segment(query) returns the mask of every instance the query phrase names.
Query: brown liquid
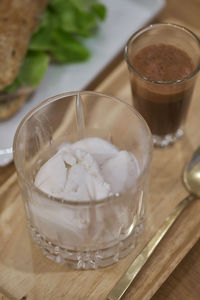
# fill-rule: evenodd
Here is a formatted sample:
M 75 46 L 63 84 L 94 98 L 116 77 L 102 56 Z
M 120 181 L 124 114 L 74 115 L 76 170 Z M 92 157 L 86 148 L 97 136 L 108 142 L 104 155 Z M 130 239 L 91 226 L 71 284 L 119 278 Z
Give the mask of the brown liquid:
M 181 83 L 171 84 L 163 84 L 153 83 L 143 80 L 132 72 L 131 76 L 133 97 L 135 107 L 143 116 L 146 120 L 151 130 L 152 134 L 159 135 L 174 134 L 180 127 L 186 116 L 193 88 L 193 83 L 189 80 Z M 133 58 L 131 62 L 136 71 L 142 75 L 142 76 L 155 81 L 174 81 L 182 79 L 194 71 L 194 66 L 189 56 L 182 50 L 170 45 L 160 44 L 148 46 L 140 50 Z

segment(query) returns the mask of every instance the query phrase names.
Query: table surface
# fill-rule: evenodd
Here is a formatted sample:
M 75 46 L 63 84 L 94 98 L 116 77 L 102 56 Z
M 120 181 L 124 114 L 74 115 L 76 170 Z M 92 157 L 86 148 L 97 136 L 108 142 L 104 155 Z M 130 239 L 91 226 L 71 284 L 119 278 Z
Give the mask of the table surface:
M 195 245 L 171 274 L 165 282 L 159 289 L 156 293 L 152 298 L 154 300 L 169 299 L 167 300 L 179 299 L 190 300 L 200 299 L 200 255 L 199 257 L 200 249 L 200 242 L 197 242 Z M 165 22 L 167 21 L 175 23 L 184 25 L 194 31 L 198 36 L 200 32 L 200 20 L 199 16 L 200 8 L 200 0 L 166 0 L 166 6 L 153 22 Z M 0 169 L 0 186 L 14 173 L 15 169 L 13 163 L 8 166 Z M 110 72 L 121 59 L 122 61 L 122 55 L 118 55 L 120 56 L 96 79 L 94 81 L 89 87 L 94 89 L 97 85 L 105 75 L 105 72 Z M 133 294 L 130 293 L 130 297 L 127 297 L 127 299 L 133 299 Z M 6 297 L 0 295 L 0 299 L 6 299 Z
M 151 299 L 154 300 L 177 300 L 181 299 L 188 300 L 200 300 L 200 254 L 200 239 L 179 264 Z M 162 22 L 169 22 L 179 24 L 191 29 L 194 32 L 200 37 L 200 20 L 199 16 L 200 10 L 200 0 L 166 0 L 166 6 L 162 11 L 151 23 Z M 97 79 L 97 83 L 101 80 L 101 76 Z M 118 60 L 122 59 L 122 56 L 118 56 Z M 113 65 L 109 67 L 111 68 L 114 66 L 114 62 Z
M 188 300 L 200 300 L 200 254 L 200 240 L 195 245 L 176 268 L 152 298 L 152 300 L 166 300 L 164 299 L 173 300 L 181 299 Z M 157 17 L 156 21 L 160 22 L 168 20 L 178 24 L 182 24 L 191 29 L 200 37 L 200 20 L 199 16 L 200 10 L 200 0 L 189 0 L 191 1 L 183 0 L 167 0 L 166 2 L 167 4 L 164 10 Z

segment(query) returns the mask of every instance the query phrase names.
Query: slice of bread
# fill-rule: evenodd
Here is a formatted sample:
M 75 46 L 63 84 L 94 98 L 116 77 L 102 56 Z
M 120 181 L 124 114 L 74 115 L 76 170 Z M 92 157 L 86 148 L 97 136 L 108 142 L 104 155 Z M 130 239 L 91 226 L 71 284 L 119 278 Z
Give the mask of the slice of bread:
M 0 70 L 1 68 L 0 77 L 0 90 L 7 86 L 11 84 L 17 76 L 25 55 L 26 54 L 30 39 L 32 35 L 36 29 L 42 13 L 44 10 L 49 0 L 1 0 L 0 3 Z
M 21 66 L 25 57 L 31 36 L 35 31 L 41 18 L 42 13 L 50 0 L 1 0 L 0 3 L 0 74 L 0 91 L 13 83 L 19 72 Z M 10 118 L 22 105 L 29 95 L 27 92 L 23 94 L 18 92 L 12 95 L 0 94 L 0 119 Z
M 0 120 L 5 120 L 9 118 L 15 114 L 22 106 L 27 99 L 34 93 L 34 89 L 30 88 L 22 88 L 24 89 L 20 89 L 16 92 L 12 94 L 0 94 Z

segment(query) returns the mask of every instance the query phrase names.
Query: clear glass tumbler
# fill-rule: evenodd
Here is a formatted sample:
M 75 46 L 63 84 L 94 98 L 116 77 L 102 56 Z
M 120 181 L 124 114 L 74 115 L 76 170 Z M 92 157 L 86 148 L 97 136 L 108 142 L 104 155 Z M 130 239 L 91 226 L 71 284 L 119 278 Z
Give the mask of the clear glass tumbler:
M 147 183 L 152 152 L 152 137 L 149 129 L 143 118 L 131 106 L 120 100 L 104 94 L 93 92 L 82 91 L 63 94 L 48 99 L 27 114 L 21 122 L 15 134 L 13 149 L 14 153 L 14 160 L 18 175 L 19 182 L 24 203 L 30 232 L 34 240 L 42 249 L 45 256 L 56 262 L 78 269 L 93 269 L 110 265 L 129 253 L 134 247 L 137 237 L 141 231 L 144 223 L 145 201 Z M 121 150 L 125 150 L 134 154 L 139 164 L 140 174 L 137 179 L 128 190 L 120 194 L 97 200 L 76 201 L 53 197 L 39 190 L 34 184 L 35 177 L 39 169 L 48 159 L 54 155 L 63 143 L 73 143 L 88 137 L 99 137 L 113 144 Z
M 160 23 L 147 26 L 133 34 L 127 43 L 125 49 L 125 57 L 129 70 L 133 99 L 133 103 L 135 107 L 142 115 L 148 124 L 153 135 L 154 145 L 164 147 L 174 143 L 179 138 L 183 135 L 184 129 L 184 125 L 191 99 L 194 86 L 198 72 L 200 68 L 200 40 L 193 32 L 179 25 L 165 23 Z M 173 78 L 179 68 L 176 80 L 164 79 L 160 79 L 163 71 L 166 66 L 169 78 Z M 184 73 L 188 67 L 183 65 L 187 62 L 183 59 L 188 55 L 192 63 L 191 71 Z M 139 63 L 139 52 L 144 51 L 148 48 L 148 58 L 143 58 Z M 164 66 L 160 64 L 158 49 L 158 45 L 160 45 L 160 54 L 162 51 L 162 56 L 165 55 Z M 175 54 L 178 59 L 171 60 L 171 55 L 175 48 L 182 51 Z M 149 72 L 144 73 L 144 64 L 149 65 Z M 153 79 L 149 76 L 154 76 L 157 71 L 157 79 Z M 182 56 L 180 60 L 180 53 Z

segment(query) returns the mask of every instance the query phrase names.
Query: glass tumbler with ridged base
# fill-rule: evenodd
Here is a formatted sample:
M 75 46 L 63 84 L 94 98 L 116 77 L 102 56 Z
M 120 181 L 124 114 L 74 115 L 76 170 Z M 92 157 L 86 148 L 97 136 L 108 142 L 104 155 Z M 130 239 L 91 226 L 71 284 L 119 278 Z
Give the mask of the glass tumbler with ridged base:
M 16 167 L 22 196 L 24 201 L 28 224 L 32 237 L 42 250 L 46 257 L 58 263 L 77 269 L 94 269 L 112 264 L 128 254 L 134 247 L 143 227 L 145 218 L 145 201 L 149 170 L 152 152 L 152 138 L 148 126 L 141 116 L 130 106 L 119 99 L 100 93 L 83 91 L 67 93 L 50 98 L 42 103 L 26 115 L 19 125 L 15 135 L 13 148 L 14 152 L 14 160 Z M 98 200 L 93 199 L 77 201 L 55 197 L 44 192 L 37 188 L 34 183 L 37 172 L 45 162 L 55 154 L 63 143 L 73 143 L 87 137 L 96 137 L 106 140 L 121 150 L 125 150 L 134 155 L 137 160 L 141 173 L 128 189 L 120 193 Z

